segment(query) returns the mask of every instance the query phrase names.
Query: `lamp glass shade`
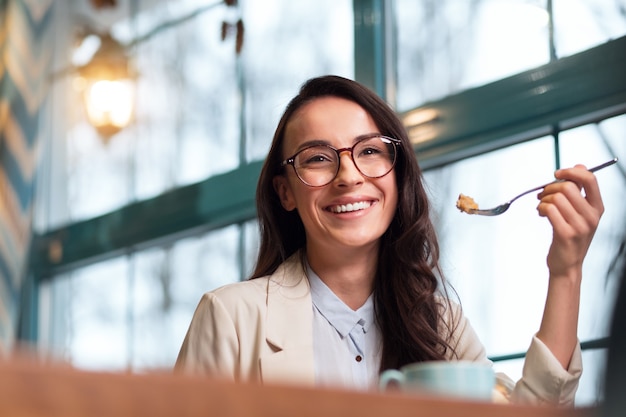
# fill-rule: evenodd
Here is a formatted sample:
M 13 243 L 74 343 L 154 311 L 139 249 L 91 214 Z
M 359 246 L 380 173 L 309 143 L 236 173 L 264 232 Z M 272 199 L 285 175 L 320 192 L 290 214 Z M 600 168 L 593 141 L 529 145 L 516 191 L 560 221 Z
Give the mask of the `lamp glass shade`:
M 85 104 L 88 120 L 98 131 L 102 135 L 108 137 L 118 132 L 130 124 L 133 114 L 134 88 L 131 80 L 126 79 L 124 80 L 99 80 L 89 82 L 84 93 Z

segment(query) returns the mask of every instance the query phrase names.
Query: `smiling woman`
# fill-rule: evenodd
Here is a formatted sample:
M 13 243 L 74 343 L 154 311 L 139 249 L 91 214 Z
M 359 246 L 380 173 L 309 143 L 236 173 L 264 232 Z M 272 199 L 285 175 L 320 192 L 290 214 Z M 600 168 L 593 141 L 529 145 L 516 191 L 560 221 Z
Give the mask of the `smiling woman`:
M 287 107 L 279 122 L 259 179 L 257 199 L 261 244 L 256 267 L 250 280 L 227 286 L 204 294 L 190 324 L 175 367 L 180 371 L 225 377 L 239 381 L 280 382 L 365 389 L 377 388 L 380 372 L 418 362 L 438 360 L 466 360 L 490 365 L 483 346 L 459 306 L 451 297 L 439 266 L 439 249 L 420 168 L 413 153 L 406 130 L 392 109 L 373 92 L 353 81 L 338 76 L 324 76 L 308 80 Z M 558 171 L 557 178 L 568 180 L 547 185 L 539 197 L 539 215 L 548 218 L 555 232 L 548 256 L 550 282 L 542 323 L 528 350 L 523 378 L 516 384 L 504 376 L 498 378 L 507 398 L 514 402 L 572 404 L 581 372 L 581 355 L 576 332 L 582 261 L 604 208 L 594 174 L 579 166 Z M 375 158 L 377 168 L 365 168 L 360 158 Z
M 598 173 L 607 209 L 586 259 L 579 328 L 585 368 L 577 394 L 577 405 L 597 404 L 603 349 L 589 348 L 606 337 L 605 323 L 614 281 L 604 271 L 616 248 L 614 230 L 623 230 L 624 149 L 624 38 L 610 41 L 626 33 L 624 14 L 614 0 L 555 0 L 555 38 L 559 57 L 594 47 L 585 53 L 548 64 L 548 29 L 521 22 L 523 15 L 491 13 L 506 3 L 546 5 L 545 1 L 526 0 L 434 1 L 267 0 L 262 2 L 237 2 L 246 26 L 245 46 L 237 59 L 232 38 L 220 40 L 220 24 L 236 17 L 220 8 L 159 33 L 135 48 L 139 73 L 136 122 L 103 147 L 81 115 L 56 114 L 62 110 L 81 110 L 81 106 L 66 106 L 65 86 L 57 84 L 50 99 L 52 113 L 37 119 L 51 122 L 38 181 L 39 200 L 32 272 L 36 285 L 23 298 L 35 304 L 21 320 L 25 328 L 19 337 L 79 368 L 143 371 L 172 367 L 200 294 L 250 276 L 258 249 L 258 228 L 254 200 L 256 181 L 283 106 L 304 79 L 328 72 L 352 77 L 372 87 L 371 79 L 385 84 L 394 95 L 375 90 L 401 111 L 419 110 L 420 138 L 434 138 L 415 147 L 431 199 L 446 279 L 452 282 L 490 358 L 522 357 L 539 323 L 545 300 L 547 268 L 544 260 L 553 231 L 544 219 L 533 215 L 536 204 L 529 196 L 495 221 L 459 213 L 453 204 L 461 190 L 488 207 L 513 193 L 550 180 L 557 166 L 595 165 L 617 154 L 621 166 Z M 118 21 L 111 34 L 126 40 L 198 7 L 197 0 L 142 0 L 140 18 Z M 88 1 L 54 0 L 55 33 L 67 41 L 76 26 L 66 21 L 80 15 L 73 7 Z M 521 378 L 523 360 L 496 361 L 495 367 L 515 379 Z M 305 239 L 301 224 L 292 224 L 284 241 Z M 551 127 L 571 123 L 594 123 L 555 135 Z M 367 36 L 386 32 L 396 34 L 384 44 Z M 382 4 L 395 6 L 397 12 L 379 20 Z M 295 177 L 293 167 L 285 166 L 281 173 Z M 54 50 L 69 56 L 61 41 Z M 543 90 L 547 93 L 528 98 L 528 92 Z M 280 217 L 293 214 L 277 206 Z M 285 149 L 278 162 L 294 153 Z M 479 80 L 494 82 L 478 88 Z M 482 251 L 474 251 L 478 236 Z M 143 10 L 147 3 L 160 6 Z
M 176 367 L 192 372 L 202 369 L 212 374 L 222 374 L 238 380 L 271 381 L 285 379 L 296 382 L 322 385 L 331 384 L 365 388 L 375 386 L 380 368 L 396 367 L 412 361 L 443 358 L 452 351 L 442 334 L 448 324 L 431 319 L 440 316 L 447 301 L 436 298 L 437 278 L 427 265 L 438 256 L 432 225 L 428 219 L 428 201 L 420 179 L 420 172 L 403 125 L 390 107 L 372 92 L 359 84 L 340 77 L 329 76 L 310 80 L 290 103 L 279 122 L 270 151 L 261 173 L 257 190 L 257 203 L 262 236 L 257 264 L 251 280 L 205 295 L 192 322 Z M 324 174 L 323 182 L 307 176 L 306 180 L 325 185 L 310 186 L 295 174 L 301 167 L 298 156 L 313 144 L 323 147 L 334 163 L 330 175 Z M 226 345 L 212 343 L 217 337 L 229 345 L 227 334 L 249 339 L 251 329 L 225 326 L 230 308 L 239 309 L 229 298 L 233 297 L 253 306 L 254 316 L 244 321 L 258 326 L 252 343 L 232 351 Z M 338 323 L 328 316 L 328 310 L 340 312 L 354 322 L 340 338 L 333 329 Z M 420 313 L 397 324 L 395 307 L 420 302 Z M 359 160 L 380 154 L 380 169 L 372 170 Z M 262 302 L 267 285 L 280 291 L 265 307 Z M 271 317 L 290 317 L 285 323 L 263 320 L 265 308 Z M 385 272 L 396 269 L 415 278 L 406 280 Z M 205 350 L 198 343 L 200 339 L 209 341 L 210 348 Z M 414 294 L 409 300 L 397 299 L 398 294 Z M 408 234 L 403 228 L 403 224 L 415 224 Z M 207 320 L 216 320 L 214 335 Z M 293 169 L 286 166 L 288 161 L 294 161 Z M 374 304 L 381 312 L 374 315 Z

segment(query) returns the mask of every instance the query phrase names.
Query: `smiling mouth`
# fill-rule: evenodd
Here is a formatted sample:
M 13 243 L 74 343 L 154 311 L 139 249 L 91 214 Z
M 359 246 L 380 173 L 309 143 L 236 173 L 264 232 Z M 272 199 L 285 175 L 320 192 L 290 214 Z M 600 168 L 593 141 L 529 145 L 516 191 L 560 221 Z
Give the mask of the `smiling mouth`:
M 341 213 L 352 212 L 366 209 L 372 206 L 372 202 L 368 201 L 363 201 L 361 202 L 351 203 L 343 205 L 338 205 L 329 207 L 328 210 L 334 213 Z

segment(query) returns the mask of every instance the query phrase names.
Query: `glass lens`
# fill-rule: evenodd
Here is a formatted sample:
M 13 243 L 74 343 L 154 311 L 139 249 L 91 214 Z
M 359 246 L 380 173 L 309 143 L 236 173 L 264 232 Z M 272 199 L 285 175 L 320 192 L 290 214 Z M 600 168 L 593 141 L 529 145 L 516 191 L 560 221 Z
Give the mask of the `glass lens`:
M 332 181 L 337 172 L 338 162 L 338 156 L 336 152 L 333 148 L 323 145 L 319 145 L 304 149 L 297 154 L 294 161 L 294 167 L 298 176 L 307 184 L 314 186 L 319 186 L 324 185 Z
M 384 137 L 372 137 L 357 143 L 353 149 L 353 156 L 356 166 L 363 175 L 374 178 L 383 176 L 390 172 L 394 165 L 396 156 L 395 147 L 392 141 Z

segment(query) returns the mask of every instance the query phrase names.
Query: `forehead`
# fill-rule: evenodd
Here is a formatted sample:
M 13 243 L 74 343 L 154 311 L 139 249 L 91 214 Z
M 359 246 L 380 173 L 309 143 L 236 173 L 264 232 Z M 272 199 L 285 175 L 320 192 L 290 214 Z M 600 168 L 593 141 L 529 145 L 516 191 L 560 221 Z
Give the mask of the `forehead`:
M 358 104 L 352 101 L 337 97 L 330 96 L 318 98 L 304 105 L 296 111 L 287 124 L 285 130 L 285 142 L 284 146 L 288 149 L 294 149 L 302 143 L 312 140 L 324 140 L 336 146 L 347 146 L 360 136 L 365 134 L 379 132 L 376 124 L 370 114 Z

